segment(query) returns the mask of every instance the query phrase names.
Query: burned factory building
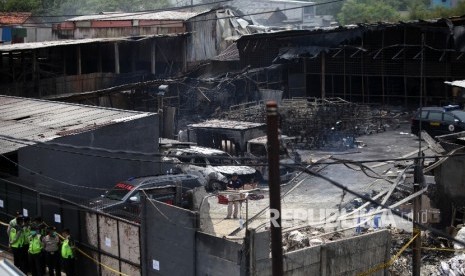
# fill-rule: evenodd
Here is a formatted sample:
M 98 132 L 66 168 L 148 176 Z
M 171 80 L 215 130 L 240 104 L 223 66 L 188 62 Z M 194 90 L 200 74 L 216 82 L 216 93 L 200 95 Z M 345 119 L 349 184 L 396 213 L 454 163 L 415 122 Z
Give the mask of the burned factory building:
M 420 91 L 424 91 L 423 95 L 425 104 L 441 104 L 451 99 L 452 95 L 449 88 L 444 86 L 444 82 L 461 78 L 465 74 L 464 37 L 464 16 L 455 18 L 426 21 L 417 21 L 392 24 L 388 23 L 364 24 L 306 30 L 296 30 L 257 34 L 242 36 L 237 42 L 242 67 L 263 68 L 275 64 L 283 64 L 278 70 L 282 71 L 284 97 L 339 97 L 352 102 L 410 105 L 416 105 L 419 101 Z

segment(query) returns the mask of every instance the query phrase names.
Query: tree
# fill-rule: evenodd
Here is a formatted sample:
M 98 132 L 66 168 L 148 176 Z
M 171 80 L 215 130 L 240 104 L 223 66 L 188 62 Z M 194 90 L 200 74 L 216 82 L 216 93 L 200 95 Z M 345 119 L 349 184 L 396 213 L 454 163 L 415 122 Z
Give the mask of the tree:
M 393 3 L 393 1 L 365 0 L 349 0 L 344 3 L 341 9 L 341 13 L 338 13 L 337 17 L 340 23 L 341 24 L 370 23 L 383 21 L 384 22 L 388 21 L 389 22 L 398 21 L 400 18 L 400 14 L 394 7 L 389 4 L 389 2 Z
M 40 8 L 40 4 L 39 0 L 5 0 L 7 1 L 2 1 L 0 8 L 2 12 L 33 12 L 39 9 Z

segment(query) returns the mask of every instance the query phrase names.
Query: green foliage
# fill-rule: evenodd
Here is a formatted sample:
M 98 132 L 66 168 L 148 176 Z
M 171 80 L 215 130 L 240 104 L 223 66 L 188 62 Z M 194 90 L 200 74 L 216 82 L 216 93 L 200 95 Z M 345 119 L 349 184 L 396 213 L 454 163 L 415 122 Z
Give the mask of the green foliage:
M 169 6 L 169 0 L 43 0 L 43 13 L 50 15 L 74 14 L 93 14 L 101 12 L 130 12 L 150 10 L 165 8 Z
M 40 7 L 40 0 L 7 0 L 5 1 L 1 1 L 0 8 L 1 11 L 6 12 L 33 12 L 39 9 Z
M 337 16 L 340 23 L 344 25 L 347 24 L 363 23 L 384 22 L 389 22 L 398 21 L 400 18 L 400 14 L 389 2 L 392 4 L 400 2 L 398 1 L 390 1 L 368 0 L 349 0 L 344 3 L 340 12 Z
M 340 11 L 342 7 L 343 3 L 343 1 L 331 3 L 329 4 L 321 4 L 329 1 L 327 0 L 316 0 L 312 2 L 318 3 L 317 4 L 316 9 L 316 14 L 319 15 L 331 15 L 335 17 Z

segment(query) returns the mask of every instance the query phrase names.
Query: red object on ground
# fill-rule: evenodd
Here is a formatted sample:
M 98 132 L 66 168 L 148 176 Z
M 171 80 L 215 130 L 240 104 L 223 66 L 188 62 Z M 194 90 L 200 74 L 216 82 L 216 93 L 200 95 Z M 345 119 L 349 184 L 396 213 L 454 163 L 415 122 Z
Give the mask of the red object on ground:
M 227 197 L 223 195 L 219 195 L 217 196 L 218 198 L 218 203 L 221 204 L 228 204 L 228 202 L 229 202 Z

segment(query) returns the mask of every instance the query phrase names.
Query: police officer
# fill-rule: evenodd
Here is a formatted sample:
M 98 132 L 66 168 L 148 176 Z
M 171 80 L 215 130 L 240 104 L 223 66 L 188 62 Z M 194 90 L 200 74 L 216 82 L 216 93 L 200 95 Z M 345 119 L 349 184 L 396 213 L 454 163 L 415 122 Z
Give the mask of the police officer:
M 63 267 L 64 271 L 66 274 L 66 276 L 74 276 L 75 274 L 74 261 L 75 261 L 74 248 L 74 244 L 71 240 L 70 234 L 70 230 L 65 228 L 62 232 L 63 239 L 64 239 L 61 246 L 61 254 Z
M 23 243 L 21 248 L 22 266 L 23 266 L 21 270 L 26 274 L 30 271 L 28 256 L 29 245 L 29 241 L 31 234 L 30 222 L 30 218 L 26 216 L 27 217 L 23 217 L 23 221 L 22 230 L 21 234 L 22 234 Z
M 10 225 L 8 233 L 9 233 L 9 245 L 12 251 L 13 255 L 14 265 L 22 270 L 23 266 L 22 261 L 23 259 L 21 250 L 22 250 L 23 241 L 22 226 L 22 219 L 21 217 L 17 217 L 14 224 Z
M 39 229 L 35 228 L 31 229 L 31 234 L 29 238 L 29 247 L 28 251 L 29 255 L 29 264 L 32 274 L 32 276 L 43 276 L 43 272 L 42 255 L 43 246 L 41 236 L 39 232 Z
M 61 276 L 60 261 L 59 243 L 60 241 L 58 235 L 53 227 L 48 227 L 46 235 L 42 238 L 42 242 L 44 245 L 45 262 L 48 268 L 49 274 L 51 276 Z

